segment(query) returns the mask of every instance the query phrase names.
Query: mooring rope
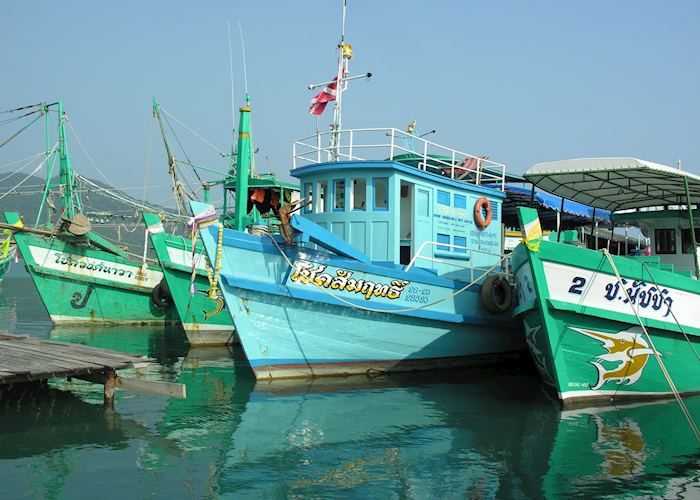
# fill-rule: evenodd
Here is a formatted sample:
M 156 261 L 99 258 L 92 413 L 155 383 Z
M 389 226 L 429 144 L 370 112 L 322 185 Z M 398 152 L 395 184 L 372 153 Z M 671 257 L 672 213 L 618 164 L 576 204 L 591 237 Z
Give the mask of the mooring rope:
M 675 314 L 672 309 L 668 309 L 671 314 L 679 329 L 685 338 L 694 354 L 695 354 L 696 358 L 700 361 L 700 357 L 692 344 L 688 335 L 683 329 Z M 649 273 L 649 274 L 657 289 L 660 291 L 660 287 L 653 276 L 650 269 L 647 264 L 647 263 L 642 261 L 641 263 L 643 267 L 645 267 Z
M 339 301 L 351 307 L 371 312 L 386 313 L 400 313 L 416 311 L 428 308 L 454 297 L 464 292 L 479 281 L 483 277 L 502 264 L 507 257 L 505 254 L 498 262 L 485 271 L 476 279 L 470 282 L 460 289 L 455 292 L 433 302 L 419 306 L 408 308 L 385 310 L 387 309 L 377 309 L 359 305 L 344 299 L 328 291 L 313 280 L 311 282 L 321 291 Z M 295 269 L 293 264 L 286 255 L 272 235 L 269 235 L 271 239 L 291 269 Z
M 660 351 L 657 350 L 647 330 L 624 285 L 622 279 L 609 251 L 605 247 L 602 251 L 607 258 L 632 310 L 651 348 L 655 352 L 655 357 L 668 384 L 689 425 L 699 443 L 700 441 L 700 433 L 691 415 L 683 401 L 661 358 Z

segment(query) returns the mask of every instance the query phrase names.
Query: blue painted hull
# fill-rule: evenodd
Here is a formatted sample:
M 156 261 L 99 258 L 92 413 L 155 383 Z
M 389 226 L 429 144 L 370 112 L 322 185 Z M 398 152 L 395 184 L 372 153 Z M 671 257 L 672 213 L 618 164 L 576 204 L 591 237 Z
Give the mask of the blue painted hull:
M 347 375 L 378 372 L 455 367 L 497 361 L 502 354 L 515 352 L 524 348 L 518 331 L 504 326 L 494 327 L 445 322 L 394 314 L 369 312 L 347 307 L 258 292 L 225 285 L 224 292 L 228 304 L 236 303 L 235 323 L 249 362 L 257 379 L 307 377 L 333 375 Z
M 439 368 L 495 361 L 525 348 L 523 338 L 510 316 L 496 316 L 486 312 L 481 305 L 478 284 L 448 300 L 439 301 L 467 284 L 443 279 L 419 269 L 406 274 L 397 266 L 378 266 L 294 246 L 283 249 L 294 268 L 290 265 L 268 236 L 260 237 L 225 229 L 221 274 L 222 290 L 245 353 L 257 379 L 306 377 Z M 331 273 L 351 273 L 362 282 L 376 284 L 374 294 L 322 286 L 305 279 L 296 266 L 301 262 Z M 210 260 L 215 261 L 217 228 L 213 226 L 200 232 Z M 378 285 L 398 282 L 404 285 L 397 298 L 390 293 L 382 295 Z M 420 302 L 424 293 L 430 298 Z M 377 312 L 365 309 L 378 309 L 386 312 Z

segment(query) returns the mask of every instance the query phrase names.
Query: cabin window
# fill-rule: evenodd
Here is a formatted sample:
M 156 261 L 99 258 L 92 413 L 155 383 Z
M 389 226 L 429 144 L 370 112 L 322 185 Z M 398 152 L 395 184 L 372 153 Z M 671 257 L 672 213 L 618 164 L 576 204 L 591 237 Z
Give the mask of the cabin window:
M 454 197 L 454 207 L 460 209 L 466 209 L 467 204 L 467 200 L 466 196 L 462 195 L 455 194 Z
M 312 191 L 312 186 L 309 182 L 303 185 L 303 195 L 307 203 L 304 207 L 304 213 L 311 213 L 313 210 L 313 205 L 312 200 L 313 202 Z
M 454 245 L 457 246 L 462 247 L 466 247 L 467 243 L 467 238 L 463 236 L 454 236 Z M 465 253 L 467 252 L 466 248 L 453 248 L 454 252 L 459 253 Z M 455 199 L 456 197 L 458 195 L 455 195 Z
M 687 229 L 682 229 L 681 236 L 682 243 L 681 244 L 682 249 L 682 253 L 687 254 L 692 254 L 692 241 L 690 229 L 686 228 Z M 700 244 L 700 228 L 695 228 L 695 238 L 696 244 Z
M 675 229 L 655 229 L 655 254 L 676 254 L 676 240 Z
M 326 211 L 328 207 L 327 208 L 328 190 L 328 185 L 327 181 L 322 181 L 317 183 L 317 212 L 322 213 Z
M 345 180 L 334 180 L 334 195 L 333 208 L 334 210 L 343 211 L 345 208 Z
M 388 178 L 376 178 L 373 180 L 374 194 L 374 204 L 373 208 L 376 210 L 388 210 Z
M 450 243 L 450 236 L 447 234 L 442 234 L 438 233 L 437 236 L 437 243 L 440 243 L 449 245 Z M 437 245 L 436 249 L 439 251 L 446 251 L 444 252 L 450 251 L 450 247 L 441 245 Z
M 437 200 L 438 204 L 446 206 L 450 206 L 450 193 L 446 191 L 444 191 L 438 190 L 437 195 Z
M 352 210 L 365 210 L 366 198 L 366 179 L 364 178 L 352 179 Z

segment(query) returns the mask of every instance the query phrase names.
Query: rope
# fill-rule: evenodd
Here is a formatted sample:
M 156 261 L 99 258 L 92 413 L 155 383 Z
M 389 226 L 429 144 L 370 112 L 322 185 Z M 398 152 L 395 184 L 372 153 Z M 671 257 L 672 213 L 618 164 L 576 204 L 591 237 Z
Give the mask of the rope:
M 446 296 L 431 303 L 409 308 L 395 309 L 388 310 L 371 308 L 359 305 L 346 300 L 328 291 L 313 281 L 312 282 L 319 290 L 339 301 L 349 306 L 370 312 L 387 313 L 400 313 L 416 311 L 428 308 L 454 297 L 464 292 L 479 281 L 483 277 L 502 264 L 502 263 L 508 255 L 504 255 L 498 262 L 488 269 L 477 278 L 458 290 Z M 272 235 L 269 236 L 291 269 L 295 269 L 292 263 L 280 247 Z
M 7 144 L 27 129 L 42 117 L 42 115 L 39 115 L 23 127 L 9 137 L 4 142 L 0 143 L 0 148 L 4 147 Z M 37 111 L 29 113 L 28 114 L 23 116 L 27 116 L 36 112 Z
M 33 163 L 36 158 L 45 154 L 43 152 L 36 154 L 33 156 L 11 162 L 4 165 L 1 168 L 27 160 L 29 160 L 25 164 L 18 169 L 14 171 L 9 173 L 7 176 L 0 179 L 0 184 L 6 180 L 22 171 L 26 167 Z
M 74 135 L 80 147 L 85 155 L 95 168 L 98 172 L 105 180 L 108 185 L 115 189 L 118 189 L 110 181 L 107 177 L 97 165 L 96 163 L 89 154 L 83 144 L 72 125 L 70 121 L 66 120 L 66 122 Z
M 621 287 L 632 310 L 652 350 L 656 353 L 655 357 L 668 384 L 689 425 L 699 443 L 700 441 L 700 432 L 695 424 L 692 417 L 684 403 L 660 356 L 661 353 L 657 350 L 644 324 L 627 291 L 622 282 L 622 279 L 609 251 L 604 248 L 603 252 L 611 266 L 620 286 Z
M 676 316 L 672 309 L 668 309 L 671 314 L 679 329 L 684 336 L 690 347 L 693 352 L 698 360 L 700 361 L 700 357 L 691 342 L 687 334 L 683 329 Z M 647 270 L 650 276 L 656 287 L 656 288 L 660 290 L 659 286 L 652 274 L 650 269 L 647 264 L 647 263 L 642 261 L 641 263 Z
M 77 176 L 80 180 L 102 192 L 109 196 L 135 208 L 144 211 L 160 212 L 161 210 L 157 207 L 148 206 L 135 201 L 130 198 L 114 193 L 109 190 L 104 188 L 84 177 L 79 175 Z M 184 216 L 180 216 L 168 213 L 166 214 L 166 219 L 181 222 L 188 220 L 188 218 Z
M 9 194 L 15 189 L 21 185 L 34 175 L 37 171 L 43 167 L 43 162 L 41 162 L 36 168 L 21 181 L 2 195 L 0 196 L 0 200 L 4 198 Z
M 191 133 L 204 142 L 212 148 L 218 153 L 222 156 L 227 157 L 227 154 L 222 152 L 214 145 L 205 139 L 199 134 L 179 120 L 173 115 L 161 106 L 160 105 L 160 110 L 186 129 Z
M 147 262 L 148 240 L 148 236 L 149 232 L 147 228 L 144 232 L 144 242 L 142 260 L 141 270 L 143 274 L 145 274 L 147 270 L 148 266 Z

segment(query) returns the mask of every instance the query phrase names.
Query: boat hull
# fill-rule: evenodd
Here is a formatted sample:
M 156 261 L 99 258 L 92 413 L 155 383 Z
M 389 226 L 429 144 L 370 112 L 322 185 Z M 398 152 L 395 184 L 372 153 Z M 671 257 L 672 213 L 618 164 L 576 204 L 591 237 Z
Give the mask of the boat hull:
M 673 392 L 663 373 L 659 356 L 680 394 L 700 393 L 700 373 L 697 355 L 700 351 L 700 319 L 696 312 L 700 302 L 700 282 L 681 275 L 656 269 L 626 257 L 612 257 L 631 300 L 630 304 L 606 256 L 600 252 L 561 243 L 542 241 L 535 252 L 520 244 L 513 252 L 513 264 L 519 303 L 513 314 L 523 322 L 526 341 L 543 380 L 555 390 L 559 398 L 567 405 L 624 399 L 659 398 L 672 396 Z M 634 310 L 638 312 L 644 327 L 640 326 Z
M 421 270 L 406 274 L 397 267 L 382 267 L 290 245 L 284 251 L 267 236 L 257 236 L 226 229 L 223 236 L 222 289 L 239 338 L 250 364 L 258 379 L 305 377 L 360 374 L 460 366 L 501 359 L 526 348 L 510 315 L 498 316 L 487 313 L 481 305 L 480 285 L 476 283 L 460 292 L 465 283 L 442 279 Z M 216 226 L 199 232 L 211 260 L 216 254 Z M 345 285 L 329 285 L 329 272 Z M 317 281 L 307 275 L 322 270 Z M 326 287 L 313 285 L 323 281 Z
M 516 331 L 507 327 L 444 322 L 393 314 L 370 312 L 352 308 L 258 292 L 225 285 L 224 292 L 229 304 L 236 303 L 234 315 L 239 336 L 249 362 L 257 379 L 306 378 L 321 376 L 372 375 L 381 373 L 470 366 L 497 362 L 520 353 L 523 346 Z
M 11 246 L 7 254 L 4 258 L 0 257 L 0 282 L 7 273 L 14 258 L 16 253 L 16 246 Z
M 176 310 L 190 344 L 197 346 L 213 346 L 237 343 L 233 322 L 222 295 L 218 292 L 215 299 L 211 299 L 208 294 L 210 287 L 205 266 L 206 258 L 200 243 L 195 250 L 195 280 L 191 281 L 193 260 L 191 248 L 191 240 L 165 233 L 158 217 L 151 214 L 144 214 L 144 219 L 149 230 L 150 239 L 160 264 Z M 191 283 L 195 288 L 192 294 Z
M 162 280 L 162 273 L 151 266 L 142 274 L 140 264 L 91 247 L 86 247 L 56 237 L 52 238 L 17 232 L 14 236 L 19 251 L 53 324 L 95 324 L 108 325 L 131 324 L 163 324 L 177 321 L 174 309 L 157 307 L 151 299 L 151 290 Z

